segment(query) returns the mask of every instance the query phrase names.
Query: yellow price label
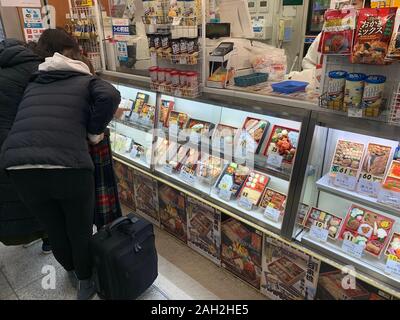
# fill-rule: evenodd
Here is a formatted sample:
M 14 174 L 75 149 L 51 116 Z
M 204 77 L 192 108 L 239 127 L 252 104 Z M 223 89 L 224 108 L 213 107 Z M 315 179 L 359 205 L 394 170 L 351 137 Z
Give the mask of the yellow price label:
M 392 254 L 388 255 L 388 260 L 391 260 L 396 262 L 400 262 L 400 259 L 395 255 Z

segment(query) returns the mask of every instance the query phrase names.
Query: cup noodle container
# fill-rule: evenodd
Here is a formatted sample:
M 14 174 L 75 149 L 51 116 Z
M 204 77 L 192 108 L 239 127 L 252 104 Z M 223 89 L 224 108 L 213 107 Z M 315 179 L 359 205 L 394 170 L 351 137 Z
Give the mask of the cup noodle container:
M 155 66 L 151 67 L 150 66 L 149 71 L 150 77 L 152 82 L 157 82 L 158 80 L 158 70 L 159 68 Z
M 337 71 L 332 71 L 328 73 L 328 77 L 327 100 L 327 104 L 328 108 L 336 110 L 342 110 L 343 108 L 344 93 L 345 89 L 347 72 L 339 70 Z
M 364 116 L 371 117 L 375 117 L 379 116 L 381 105 L 382 107 L 382 100 L 384 88 L 386 80 L 386 76 L 376 75 L 369 75 L 365 80 L 364 90 L 363 94 L 362 103 L 364 110 Z
M 344 98 L 343 111 L 348 111 L 349 108 L 360 108 L 361 106 L 363 94 L 364 84 L 365 79 L 366 75 L 362 73 L 348 73 L 346 77 L 345 90 Z

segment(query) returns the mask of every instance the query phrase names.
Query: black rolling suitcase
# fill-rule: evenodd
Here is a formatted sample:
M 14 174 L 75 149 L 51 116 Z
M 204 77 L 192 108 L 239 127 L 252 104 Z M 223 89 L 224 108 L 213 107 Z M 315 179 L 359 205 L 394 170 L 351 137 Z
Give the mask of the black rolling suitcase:
M 128 216 L 119 218 L 112 223 L 106 226 L 93 236 L 91 243 L 92 255 L 95 268 L 95 276 L 99 297 L 103 299 L 118 300 L 128 300 L 135 299 L 148 289 L 153 283 L 158 275 L 158 259 L 155 244 L 155 239 L 153 225 L 143 219 L 138 217 L 131 213 Z

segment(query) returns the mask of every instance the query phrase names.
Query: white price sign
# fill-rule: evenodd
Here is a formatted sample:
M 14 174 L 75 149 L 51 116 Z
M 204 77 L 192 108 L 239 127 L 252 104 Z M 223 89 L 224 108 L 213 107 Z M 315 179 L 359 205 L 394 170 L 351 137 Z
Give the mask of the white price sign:
M 268 206 L 265 209 L 264 214 L 267 218 L 275 222 L 278 222 L 280 215 L 280 211 L 272 207 Z
M 334 185 L 351 190 L 354 190 L 356 186 L 357 182 L 357 178 L 353 176 L 348 175 L 343 173 L 337 173 L 335 178 Z
M 274 167 L 281 167 L 283 161 L 283 157 L 278 154 L 272 153 L 270 155 L 269 153 L 267 160 L 267 164 L 270 165 Z
M 138 154 L 138 149 L 135 147 L 133 147 L 131 151 L 130 155 L 132 158 L 136 158 Z
M 385 266 L 385 273 L 391 274 L 400 277 L 400 260 L 396 257 L 391 256 L 393 255 L 389 255 Z
M 348 254 L 353 256 L 357 258 L 361 258 L 365 246 L 361 244 L 357 244 L 352 242 L 352 241 L 347 240 L 343 240 L 342 246 L 342 250 Z
M 252 210 L 252 206 L 253 206 L 252 202 L 247 198 L 242 196 L 239 200 L 239 202 L 238 202 L 241 207 L 247 210 Z
M 310 229 L 310 233 L 308 234 L 314 239 L 323 242 L 327 242 L 329 231 L 326 229 L 321 228 L 316 225 L 312 225 Z
M 180 173 L 180 178 L 186 183 L 190 185 L 191 185 L 195 184 L 196 180 L 194 175 L 190 173 L 189 174 L 186 170 L 182 169 Z
M 374 197 L 376 197 L 378 193 L 380 185 L 380 183 L 376 181 L 367 180 L 367 179 L 360 178 L 358 184 L 358 189 L 361 193 Z
M 226 201 L 230 201 L 231 200 L 232 192 L 229 190 L 220 189 L 218 194 L 220 198 Z
M 378 201 L 385 204 L 398 208 L 400 208 L 400 192 L 396 192 L 382 188 L 378 194 Z
M 363 109 L 357 108 L 349 108 L 348 111 L 348 116 L 351 117 L 355 117 L 359 118 L 363 117 Z
M 171 175 L 172 175 L 172 173 L 173 169 L 171 165 L 167 164 L 163 166 L 163 171 L 168 174 Z

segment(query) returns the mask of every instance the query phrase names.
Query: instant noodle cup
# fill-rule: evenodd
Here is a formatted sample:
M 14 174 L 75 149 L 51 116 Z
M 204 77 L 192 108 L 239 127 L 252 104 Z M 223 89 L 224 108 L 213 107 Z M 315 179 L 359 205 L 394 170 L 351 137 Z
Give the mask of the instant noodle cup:
M 339 71 L 332 71 L 328 73 L 328 85 L 327 92 L 328 108 L 336 110 L 341 110 L 343 107 L 344 94 L 346 81 L 347 71 L 337 70 Z
M 384 87 L 386 80 L 386 76 L 376 75 L 369 75 L 365 80 L 365 84 L 363 94 L 362 104 L 364 109 L 364 116 L 372 117 L 376 117 L 379 115 L 381 106 L 382 106 L 382 102 Z
M 349 107 L 350 108 L 360 108 L 361 106 L 363 94 L 364 84 L 365 79 L 366 75 L 362 73 L 348 73 L 346 77 L 345 90 L 344 98 L 343 111 L 347 111 Z

